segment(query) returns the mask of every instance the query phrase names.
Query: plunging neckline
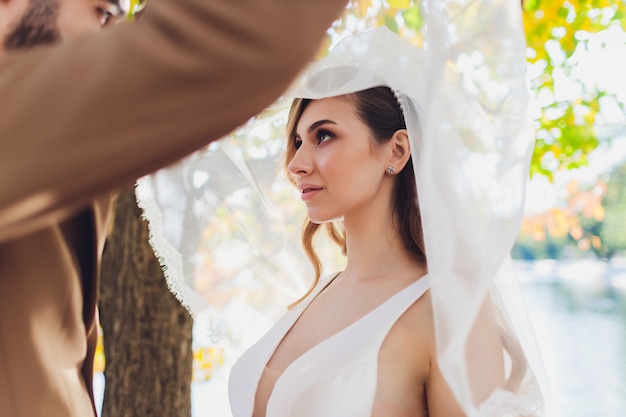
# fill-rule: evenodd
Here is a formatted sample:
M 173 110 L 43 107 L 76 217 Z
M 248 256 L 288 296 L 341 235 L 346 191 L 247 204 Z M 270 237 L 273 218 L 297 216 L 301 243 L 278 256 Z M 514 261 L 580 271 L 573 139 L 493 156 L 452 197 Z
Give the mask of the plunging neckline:
M 313 345 L 298 356 L 281 371 L 270 368 L 268 365 L 279 347 L 282 343 L 287 335 L 293 328 L 302 316 L 317 297 L 331 286 L 341 274 L 341 272 L 339 272 L 319 289 L 317 292 L 311 294 L 308 299 L 302 300 L 302 304 L 298 306 L 299 312 L 294 320 L 290 324 L 270 353 L 270 355 L 265 364 L 264 370 L 267 370 L 274 374 L 278 373 L 275 383 L 287 370 L 292 364 L 320 344 L 346 329 L 346 328 L 360 320 L 362 317 L 351 323 L 347 326 L 323 340 Z M 380 305 L 376 307 L 377 309 Z
M 315 293 L 310 295 L 308 300 L 303 300 L 302 305 L 298 308 L 297 313 L 294 310 L 295 317 L 288 325 L 269 354 L 256 383 L 255 395 L 262 377 L 265 372 L 275 374 L 279 373 L 275 379 L 265 405 L 266 413 L 269 405 L 272 400 L 276 386 L 289 372 L 299 364 L 336 339 L 342 336 L 377 314 L 413 288 L 419 285 L 423 285 L 424 281 L 428 279 L 428 272 L 415 281 L 394 294 L 374 308 L 356 320 L 326 338 L 315 344 L 298 356 L 282 371 L 277 371 L 269 367 L 268 364 L 287 335 L 306 311 L 306 310 L 321 293 L 330 287 L 331 284 L 339 277 L 339 273 L 323 286 Z

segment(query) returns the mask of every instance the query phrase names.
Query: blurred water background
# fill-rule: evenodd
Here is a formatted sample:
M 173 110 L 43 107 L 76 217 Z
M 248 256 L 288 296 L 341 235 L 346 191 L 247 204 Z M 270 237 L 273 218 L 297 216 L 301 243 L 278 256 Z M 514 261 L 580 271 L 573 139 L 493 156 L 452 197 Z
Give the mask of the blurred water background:
M 626 417 L 626 261 L 617 258 L 609 262 L 592 259 L 577 260 L 545 260 L 530 262 L 518 262 L 518 270 L 522 281 L 526 299 L 558 407 L 563 417 Z

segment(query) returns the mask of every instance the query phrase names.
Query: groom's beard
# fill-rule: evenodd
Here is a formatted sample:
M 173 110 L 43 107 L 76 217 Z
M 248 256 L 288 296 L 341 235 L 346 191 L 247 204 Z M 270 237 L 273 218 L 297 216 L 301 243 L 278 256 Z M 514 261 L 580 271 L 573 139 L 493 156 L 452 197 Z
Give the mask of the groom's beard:
M 60 38 L 57 22 L 60 5 L 59 0 L 30 0 L 28 7 L 24 14 L 18 23 L 5 38 L 4 43 L 5 50 L 13 50 L 54 43 Z

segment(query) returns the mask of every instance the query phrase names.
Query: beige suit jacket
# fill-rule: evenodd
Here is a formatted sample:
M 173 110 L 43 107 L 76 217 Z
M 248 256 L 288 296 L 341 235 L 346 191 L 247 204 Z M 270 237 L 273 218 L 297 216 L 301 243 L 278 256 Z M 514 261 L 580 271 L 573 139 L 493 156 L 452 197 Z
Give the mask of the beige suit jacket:
M 94 414 L 91 385 L 96 320 L 97 278 L 111 193 L 141 176 L 169 164 L 235 128 L 276 99 L 317 50 L 325 30 L 346 4 L 345 0 L 150 0 L 149 9 L 138 25 L 122 25 L 105 32 L 43 48 L 8 54 L 0 59 L 0 417 L 90 416 Z

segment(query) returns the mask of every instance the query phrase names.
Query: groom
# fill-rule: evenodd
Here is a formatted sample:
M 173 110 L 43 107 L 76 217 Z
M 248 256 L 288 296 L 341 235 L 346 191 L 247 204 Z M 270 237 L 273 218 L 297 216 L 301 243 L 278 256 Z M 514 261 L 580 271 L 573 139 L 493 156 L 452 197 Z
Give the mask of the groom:
M 138 25 L 119 24 L 98 34 L 100 28 L 116 21 L 121 12 L 116 0 L 0 0 L 0 417 L 95 416 L 91 385 L 96 332 L 97 277 L 112 193 L 137 178 L 169 164 L 225 134 L 275 100 L 315 52 L 327 27 L 345 6 L 346 0 L 149 0 L 149 8 Z

